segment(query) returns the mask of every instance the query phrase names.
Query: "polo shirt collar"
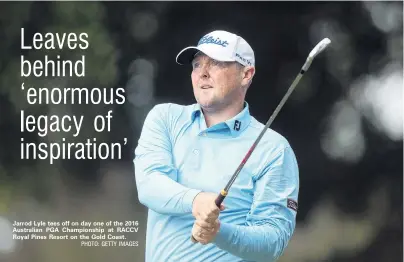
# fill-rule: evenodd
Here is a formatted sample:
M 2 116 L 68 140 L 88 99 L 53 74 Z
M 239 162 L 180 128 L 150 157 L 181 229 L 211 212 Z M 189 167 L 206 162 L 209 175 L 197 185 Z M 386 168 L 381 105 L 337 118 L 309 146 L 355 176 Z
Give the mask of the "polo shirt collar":
M 238 114 L 232 118 L 226 121 L 225 122 L 229 128 L 232 134 L 233 135 L 237 135 L 246 129 L 250 123 L 251 119 L 251 116 L 249 110 L 249 106 L 247 102 L 244 102 L 244 107 L 242 111 Z
M 230 131 L 233 136 L 237 135 L 246 129 L 250 123 L 251 119 L 251 116 L 249 110 L 249 105 L 245 100 L 243 110 L 238 114 L 232 118 L 225 121 L 224 123 L 226 124 Z M 196 116 L 200 116 L 202 112 L 200 105 L 197 102 L 196 105 L 195 103 L 191 112 L 191 121 L 194 121 Z

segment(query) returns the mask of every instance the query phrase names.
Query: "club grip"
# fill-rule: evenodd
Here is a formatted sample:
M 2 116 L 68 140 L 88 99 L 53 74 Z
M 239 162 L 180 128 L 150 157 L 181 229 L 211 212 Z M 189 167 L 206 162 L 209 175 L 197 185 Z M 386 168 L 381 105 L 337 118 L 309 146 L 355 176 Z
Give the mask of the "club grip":
M 227 194 L 227 192 L 223 190 L 222 190 L 220 194 L 218 196 L 215 201 L 216 206 L 219 208 L 220 208 L 220 206 L 224 200 Z

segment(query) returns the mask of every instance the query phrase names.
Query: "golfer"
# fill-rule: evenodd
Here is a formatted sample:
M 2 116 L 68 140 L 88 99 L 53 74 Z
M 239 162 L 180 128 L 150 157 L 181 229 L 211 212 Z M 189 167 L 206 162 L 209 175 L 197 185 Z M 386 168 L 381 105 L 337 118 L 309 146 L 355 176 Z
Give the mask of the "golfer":
M 177 63 L 192 65 L 191 80 L 196 103 L 191 105 L 180 105 L 172 103 L 158 104 L 147 114 L 135 153 L 134 165 L 139 201 L 148 208 L 148 215 L 146 239 L 146 262 L 199 262 L 275 261 L 283 254 L 294 232 L 298 205 L 299 173 L 296 158 L 290 145 L 284 137 L 271 129 L 267 131 L 236 179 L 222 205 L 219 209 L 214 202 L 220 191 L 226 184 L 264 126 L 249 113 L 249 104 L 244 100 L 255 73 L 255 59 L 253 50 L 241 36 L 225 31 L 214 31 L 201 38 L 197 45 L 183 49 L 176 58 Z M 191 242 L 192 235 L 199 243 Z

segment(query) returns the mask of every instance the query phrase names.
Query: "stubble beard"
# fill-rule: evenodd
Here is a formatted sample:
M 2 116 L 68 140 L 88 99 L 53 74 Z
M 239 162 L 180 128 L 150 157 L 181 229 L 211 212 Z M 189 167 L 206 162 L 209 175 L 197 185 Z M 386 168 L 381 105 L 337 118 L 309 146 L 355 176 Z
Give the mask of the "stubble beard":
M 233 99 L 230 93 L 226 94 L 221 94 L 221 96 L 218 96 L 220 95 L 215 93 L 211 94 L 202 94 L 200 93 L 198 99 L 197 97 L 197 101 L 203 109 L 209 112 L 216 112 L 221 111 L 227 107 L 231 105 L 231 102 Z

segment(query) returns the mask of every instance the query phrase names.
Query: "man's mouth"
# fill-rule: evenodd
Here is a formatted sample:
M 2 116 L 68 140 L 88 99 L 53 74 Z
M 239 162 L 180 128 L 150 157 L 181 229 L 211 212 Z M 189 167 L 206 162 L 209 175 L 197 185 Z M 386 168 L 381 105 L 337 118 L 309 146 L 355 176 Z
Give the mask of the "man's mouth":
M 200 89 L 209 89 L 214 88 L 212 86 L 208 85 L 204 85 L 200 87 L 202 88 Z

